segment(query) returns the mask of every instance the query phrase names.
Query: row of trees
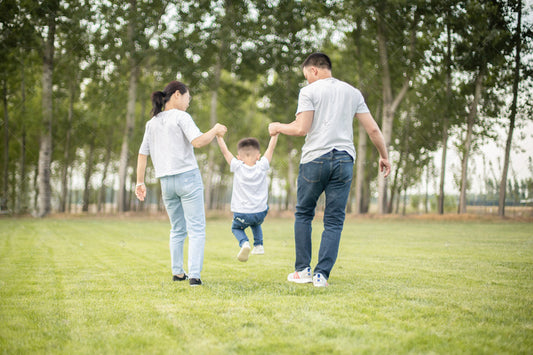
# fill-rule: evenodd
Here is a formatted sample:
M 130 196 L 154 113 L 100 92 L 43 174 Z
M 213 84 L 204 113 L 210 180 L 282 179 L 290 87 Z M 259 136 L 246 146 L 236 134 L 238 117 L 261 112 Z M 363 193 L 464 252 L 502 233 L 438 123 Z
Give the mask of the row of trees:
M 203 131 L 219 121 L 229 127 L 227 138 L 230 147 L 244 136 L 256 136 L 266 145 L 268 122 L 293 120 L 299 88 L 305 84 L 299 66 L 308 53 L 321 49 L 332 57 L 335 77 L 353 84 L 362 91 L 373 114 L 381 124 L 395 171 L 387 181 L 377 174 L 377 155 L 363 130 L 354 122 L 358 158 L 350 208 L 357 213 L 368 212 L 372 190 L 377 184 L 379 213 L 389 213 L 402 192 L 419 183 L 435 151 L 442 149 L 438 211 L 444 213 L 447 150 L 453 141 L 462 157 L 458 212 L 466 212 L 468 186 L 476 183 L 469 178 L 469 158 L 479 144 L 495 137 L 495 127 L 506 127 L 507 135 L 500 187 L 500 215 L 504 214 L 509 159 L 515 127 L 531 116 L 531 23 L 521 23 L 528 10 L 520 0 L 495 1 L 471 0 L 416 1 L 398 0 L 293 1 L 241 0 L 197 0 L 193 1 L 141 0 L 88 2 L 81 0 L 2 1 L 0 71 L 4 112 L 2 120 L 3 138 L 1 162 L 1 211 L 33 212 L 44 217 L 54 208 L 61 212 L 68 211 L 74 191 L 82 185 L 82 210 L 87 211 L 91 202 L 104 210 L 106 201 L 114 200 L 116 212 L 131 209 L 135 159 L 150 109 L 150 92 L 162 89 L 167 82 L 178 78 L 190 86 L 193 99 L 189 110 Z M 301 138 L 283 137 L 276 150 L 272 176 L 287 209 L 293 204 Z M 208 208 L 215 208 L 227 195 L 231 176 L 215 144 L 196 152 L 203 172 Z

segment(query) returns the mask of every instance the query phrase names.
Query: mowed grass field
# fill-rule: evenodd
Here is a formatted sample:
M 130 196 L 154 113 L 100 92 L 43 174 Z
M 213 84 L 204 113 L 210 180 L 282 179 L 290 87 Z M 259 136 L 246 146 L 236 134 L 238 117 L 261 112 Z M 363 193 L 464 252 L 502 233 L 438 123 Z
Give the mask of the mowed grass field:
M 236 261 L 238 246 L 231 232 L 229 218 L 209 219 L 208 224 L 202 287 L 190 287 L 187 283 L 171 281 L 168 241 L 169 224 L 166 220 L 145 218 L 0 219 L 0 352 L 5 354 L 274 354 L 533 354 L 533 224 L 498 220 L 468 221 L 397 219 L 348 219 L 342 237 L 339 257 L 330 277 L 328 288 L 318 289 L 309 284 L 300 285 L 286 282 L 287 274 L 294 269 L 293 219 L 276 219 L 269 216 L 264 224 L 265 256 L 251 256 L 247 263 Z M 313 235 L 315 264 L 321 231 L 320 221 L 314 225 Z

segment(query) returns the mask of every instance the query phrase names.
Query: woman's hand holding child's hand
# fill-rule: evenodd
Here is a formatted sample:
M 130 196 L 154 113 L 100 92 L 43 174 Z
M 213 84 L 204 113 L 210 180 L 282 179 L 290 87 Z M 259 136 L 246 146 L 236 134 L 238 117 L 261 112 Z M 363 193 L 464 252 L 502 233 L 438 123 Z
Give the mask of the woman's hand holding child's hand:
M 223 137 L 227 131 L 227 127 L 221 124 L 217 123 L 214 127 L 215 128 L 216 136 L 218 136 Z

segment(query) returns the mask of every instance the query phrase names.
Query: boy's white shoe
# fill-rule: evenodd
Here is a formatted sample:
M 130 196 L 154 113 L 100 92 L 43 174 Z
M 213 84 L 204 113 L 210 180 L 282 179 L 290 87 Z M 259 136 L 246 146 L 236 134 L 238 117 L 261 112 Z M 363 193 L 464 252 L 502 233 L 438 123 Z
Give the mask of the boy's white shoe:
M 244 262 L 248 260 L 248 258 L 251 248 L 249 242 L 244 242 L 242 245 L 241 249 L 237 256 L 238 260 L 242 262 Z
M 317 274 L 313 276 L 313 285 L 316 287 L 327 287 L 328 285 L 328 283 L 324 276 L 320 273 L 317 273 Z
M 301 271 L 296 271 L 288 275 L 287 280 L 291 282 L 300 283 L 309 283 L 313 282 L 313 278 L 311 272 L 311 268 L 309 267 Z
M 263 245 L 255 245 L 253 249 L 251 253 L 251 254 L 256 255 L 263 255 L 264 253 L 264 249 Z

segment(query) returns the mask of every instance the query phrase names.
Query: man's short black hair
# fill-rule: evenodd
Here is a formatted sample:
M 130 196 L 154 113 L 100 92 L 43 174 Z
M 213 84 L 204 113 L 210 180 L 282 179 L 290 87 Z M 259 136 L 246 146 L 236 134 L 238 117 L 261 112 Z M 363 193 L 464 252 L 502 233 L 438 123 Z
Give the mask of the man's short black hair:
M 239 141 L 237 145 L 237 149 L 239 150 L 248 148 L 252 148 L 258 151 L 260 151 L 260 145 L 259 141 L 255 138 L 251 137 L 247 138 L 244 138 Z
M 319 68 L 332 70 L 332 66 L 330 58 L 325 54 L 324 53 L 316 52 L 317 53 L 313 53 L 306 58 L 302 65 L 302 68 L 312 66 Z

